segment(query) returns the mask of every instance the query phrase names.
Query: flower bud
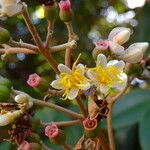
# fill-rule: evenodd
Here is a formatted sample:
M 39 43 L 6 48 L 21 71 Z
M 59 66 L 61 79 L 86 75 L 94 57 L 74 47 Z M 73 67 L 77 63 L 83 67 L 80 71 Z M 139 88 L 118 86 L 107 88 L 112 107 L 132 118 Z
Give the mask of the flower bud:
M 3 85 L 0 85 L 0 102 L 5 102 L 9 99 L 10 93 L 10 89 L 7 87 Z
M 7 86 L 5 87 L 11 88 L 12 84 L 8 79 L 3 77 L 4 76 L 0 76 L 0 85 Z
M 109 43 L 109 42 L 105 40 L 100 40 L 98 41 L 97 41 L 93 44 L 95 44 L 95 47 L 92 53 L 93 54 L 93 58 L 96 59 L 98 55 L 98 54 L 102 53 L 106 55 L 108 55 L 109 51 L 108 53 Z
M 47 126 L 46 126 L 45 130 L 45 134 L 48 138 L 49 136 L 49 138 L 52 142 L 56 144 L 61 145 L 65 142 L 66 138 L 64 134 L 58 127 L 56 124 L 53 123 L 51 124 Z
M 10 32 L 9 34 L 8 30 L 4 29 L 5 28 L 0 27 L 0 44 L 3 44 L 9 41 L 10 39 Z
M 52 21 L 56 19 L 58 15 L 58 11 L 57 4 L 55 1 L 56 0 L 52 0 L 54 1 L 50 1 L 52 2 L 47 4 L 46 2 L 43 6 L 44 10 L 44 12 L 46 19 Z
M 71 4 L 70 0 L 61 0 L 59 3 L 60 12 L 59 13 L 60 19 L 64 22 L 70 22 L 72 19 L 72 15 Z
M 32 87 L 39 92 L 43 93 L 44 92 L 47 90 L 48 86 L 48 82 L 44 79 L 40 77 L 40 76 L 35 73 L 30 75 L 29 76 L 29 77 L 27 81 L 28 85 Z
M 113 29 L 110 33 L 108 37 L 108 40 L 112 41 L 119 44 L 120 45 L 124 44 L 127 40 L 128 42 L 128 38 L 129 39 L 131 34 L 131 30 L 129 28 L 121 27 L 117 27 Z
M 143 42 L 139 43 L 135 43 L 131 45 L 126 49 L 124 54 L 119 56 L 119 58 L 129 63 L 136 63 L 140 62 L 143 58 L 145 52 L 149 45 L 147 42 Z
M 36 143 L 30 143 L 24 140 L 19 146 L 17 150 L 42 150 L 42 146 L 40 144 Z
M 0 11 L 0 16 L 6 16 L 11 17 L 19 14 L 22 13 L 23 9 L 24 11 L 24 4 L 20 2 L 22 1 L 19 0 L 1 0 L 0 3 L 1 6 Z
M 0 126 L 5 126 L 13 122 L 20 117 L 23 113 L 21 110 L 16 110 L 12 112 L 8 112 L 3 114 L 1 112 L 0 117 Z
M 91 138 L 96 137 L 98 132 L 97 132 L 96 128 L 97 130 L 97 120 L 95 119 L 91 120 L 88 118 L 86 118 L 83 122 L 83 128 L 84 126 L 86 136 Z

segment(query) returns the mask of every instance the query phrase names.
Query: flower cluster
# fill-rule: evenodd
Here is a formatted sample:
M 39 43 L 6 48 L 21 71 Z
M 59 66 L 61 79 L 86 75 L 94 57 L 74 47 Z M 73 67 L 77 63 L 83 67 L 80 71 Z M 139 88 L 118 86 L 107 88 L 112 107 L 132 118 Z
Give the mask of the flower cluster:
M 145 43 L 135 43 L 130 46 L 125 51 L 123 46 L 120 46 L 123 44 L 128 40 L 131 34 L 131 30 L 127 28 L 121 27 L 117 27 L 112 30 L 109 35 L 107 40 L 102 41 L 102 40 L 95 42 L 96 47 L 95 49 L 99 51 L 96 51 L 95 55 L 97 55 L 96 66 L 92 68 L 88 68 L 82 64 L 77 64 L 79 58 L 75 61 L 73 65 L 72 70 L 66 66 L 62 64 L 58 64 L 58 69 L 60 72 L 59 76 L 58 74 L 58 79 L 54 80 L 51 84 L 52 87 L 56 89 L 60 89 L 64 90 L 64 94 L 63 95 L 64 99 L 68 99 L 72 100 L 76 98 L 78 95 L 79 91 L 84 91 L 88 90 L 93 85 L 98 92 L 98 93 L 106 95 L 110 89 L 114 89 L 118 91 L 120 91 L 125 88 L 127 81 L 127 76 L 124 72 L 125 64 L 125 62 L 134 63 L 140 62 L 141 61 L 148 46 L 148 43 L 144 42 Z M 111 56 L 116 58 L 115 60 L 111 60 L 107 62 L 107 57 L 103 54 L 106 54 L 102 52 L 109 50 Z

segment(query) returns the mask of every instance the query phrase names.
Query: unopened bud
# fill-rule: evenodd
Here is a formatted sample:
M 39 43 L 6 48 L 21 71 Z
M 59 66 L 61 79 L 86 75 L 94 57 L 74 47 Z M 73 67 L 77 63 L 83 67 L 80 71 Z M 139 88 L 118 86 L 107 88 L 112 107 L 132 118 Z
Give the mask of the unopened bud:
M 58 127 L 56 124 L 53 123 L 49 125 L 45 128 L 45 134 L 48 138 L 49 136 L 49 138 L 52 142 L 56 144 L 61 145 L 65 142 L 66 138 L 64 134 Z
M 46 91 L 48 87 L 49 86 L 47 81 L 46 80 L 42 78 L 38 75 L 35 73 L 30 75 L 29 76 L 29 77 L 27 81 L 28 85 L 32 87 L 36 90 L 42 93 Z
M 5 114 L 0 114 L 0 126 L 5 126 L 13 122 L 20 117 L 23 113 L 21 110 L 16 110 L 12 112 L 3 113 Z
M 109 46 L 109 42 L 105 40 L 100 40 L 98 41 L 97 41 L 93 44 L 95 44 L 95 47 L 92 53 L 93 54 L 93 58 L 96 59 L 98 55 L 98 54 L 102 53 L 106 55 L 108 55 L 109 51 L 108 50 Z
M 7 43 L 10 39 L 10 32 L 9 34 L 8 30 L 4 29 L 5 28 L 0 27 L 0 44 L 2 44 Z
M 149 45 L 147 42 L 142 42 L 144 43 L 140 42 L 142 43 L 135 43 L 131 45 L 126 49 L 124 54 L 119 56 L 119 58 L 129 63 L 136 63 L 140 62 L 143 58 L 145 52 Z
M 5 102 L 9 99 L 10 93 L 10 89 L 7 87 L 3 85 L 0 85 L 0 102 Z
M 5 87 L 11 88 L 12 84 L 8 79 L 3 77 L 4 76 L 0 76 L 0 85 L 7 86 Z
M 0 16 L 6 16 L 11 17 L 19 14 L 23 12 L 24 10 L 24 6 L 26 5 L 19 0 L 1 0 L 0 4 L 1 4 L 0 12 Z
M 124 44 L 127 40 L 128 42 L 128 38 L 129 39 L 131 34 L 131 30 L 129 28 L 121 27 L 117 27 L 113 29 L 110 33 L 108 37 L 108 40 L 118 43 L 120 45 Z
M 44 5 L 46 4 L 43 5 L 44 11 L 44 12 L 46 19 L 52 21 L 56 19 L 58 15 L 58 11 L 57 2 L 56 4 L 55 0 L 53 0 L 50 4 Z
M 71 4 L 70 0 L 61 0 L 59 3 L 60 12 L 59 13 L 60 19 L 64 22 L 70 22 L 72 19 L 72 15 Z

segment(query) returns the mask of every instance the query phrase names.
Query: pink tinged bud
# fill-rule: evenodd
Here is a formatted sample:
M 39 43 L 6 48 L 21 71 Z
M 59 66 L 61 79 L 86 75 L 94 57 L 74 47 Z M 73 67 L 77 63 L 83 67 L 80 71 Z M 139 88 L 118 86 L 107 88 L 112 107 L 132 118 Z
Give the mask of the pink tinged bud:
M 70 9 L 71 9 L 71 4 L 70 0 L 61 0 L 59 3 L 59 8 L 63 10 Z
M 88 118 L 86 118 L 83 122 L 83 126 L 86 131 L 92 131 L 96 129 L 97 127 L 97 120 L 95 119 L 91 120 Z
M 45 129 L 45 135 L 51 139 L 56 138 L 58 137 L 60 133 L 59 129 L 56 124 L 52 123 L 52 124 L 47 126 Z
M 109 42 L 105 40 L 104 41 L 102 40 L 98 40 L 100 41 L 96 41 L 95 44 L 96 48 L 100 50 L 107 50 L 109 46 Z
M 29 76 L 29 77 L 27 81 L 28 85 L 32 87 L 38 87 L 41 81 L 41 77 L 35 73 L 30 75 Z

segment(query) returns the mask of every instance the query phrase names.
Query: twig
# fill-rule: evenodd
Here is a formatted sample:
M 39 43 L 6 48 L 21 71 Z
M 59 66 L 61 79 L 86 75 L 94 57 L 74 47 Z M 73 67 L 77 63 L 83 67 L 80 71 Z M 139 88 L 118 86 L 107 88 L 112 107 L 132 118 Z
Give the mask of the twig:
M 116 148 L 114 138 L 112 124 L 112 109 L 113 103 L 108 103 L 109 112 L 107 116 L 107 127 L 108 133 L 109 145 L 111 150 L 116 150 Z
M 45 44 L 45 48 L 48 49 L 51 41 L 54 27 L 54 21 L 48 21 L 48 27 L 47 31 L 48 31 Z
M 83 116 L 79 114 L 68 109 L 62 107 L 55 104 L 45 102 L 40 100 L 34 99 L 32 99 L 33 103 L 36 105 L 47 107 L 54 109 L 57 111 L 62 112 L 71 116 L 74 118 L 83 119 Z
M 55 72 L 58 74 L 59 72 L 57 68 L 58 65 L 57 64 L 55 60 L 52 56 L 49 50 L 48 52 L 44 47 L 38 34 L 34 26 L 33 25 L 28 13 L 27 9 L 24 10 L 22 14 L 27 26 L 29 30 L 32 35 L 33 38 L 35 42 L 39 48 L 39 51 L 44 55 L 46 59 L 49 63 Z
M 72 126 L 78 124 L 79 124 L 83 121 L 79 119 L 78 120 L 68 121 L 57 122 L 53 122 L 54 123 L 58 126 L 61 127 L 64 126 L 62 127 L 67 126 Z M 44 126 L 46 126 L 52 123 L 52 122 L 49 123 L 40 123 Z
M 71 148 L 67 143 L 63 143 L 62 146 L 64 149 L 65 150 L 71 150 Z
M 11 54 L 23 53 L 26 54 L 38 54 L 34 51 L 26 48 L 15 48 L 11 47 L 13 48 L 8 48 L 0 49 L 0 54 L 8 54 L 6 55 Z
M 110 150 L 108 142 L 106 138 L 105 137 L 105 136 L 102 131 L 101 131 L 99 135 L 100 145 L 102 149 L 103 150 Z
M 76 48 L 77 44 L 78 43 L 74 40 L 71 41 L 60 45 L 59 45 L 51 47 L 50 46 L 50 50 L 52 53 L 57 52 L 63 50 L 65 50 L 67 48 L 71 48 L 72 49 Z
M 32 50 L 36 52 L 39 51 L 38 47 L 34 45 L 22 42 L 21 40 L 21 42 L 17 42 L 11 39 L 8 44 L 9 44 L 9 45 L 14 47 L 15 45 L 15 47 L 26 48 Z
M 87 111 L 86 108 L 85 108 L 80 96 L 79 95 L 76 99 L 77 102 L 79 106 L 80 110 L 86 118 L 87 115 Z
M 71 22 L 67 22 L 66 24 L 65 22 L 68 32 L 68 42 L 72 40 L 78 40 L 78 36 L 74 33 L 73 28 Z M 65 65 L 69 67 L 71 67 L 71 55 L 72 49 L 71 48 L 67 48 L 66 50 L 65 59 Z

